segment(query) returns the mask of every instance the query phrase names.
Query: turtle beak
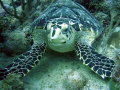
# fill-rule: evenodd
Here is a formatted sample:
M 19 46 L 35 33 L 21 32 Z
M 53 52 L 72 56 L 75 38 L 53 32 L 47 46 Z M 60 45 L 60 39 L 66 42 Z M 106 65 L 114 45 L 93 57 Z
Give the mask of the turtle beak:
M 54 43 L 61 43 L 66 42 L 67 39 L 65 35 L 63 35 L 61 29 L 59 28 L 54 29 L 52 26 L 50 34 L 50 41 Z

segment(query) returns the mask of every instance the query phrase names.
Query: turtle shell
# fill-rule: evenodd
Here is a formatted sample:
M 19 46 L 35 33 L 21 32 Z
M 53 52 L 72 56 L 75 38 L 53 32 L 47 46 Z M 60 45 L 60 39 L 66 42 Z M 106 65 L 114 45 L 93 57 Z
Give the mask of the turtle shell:
M 69 20 L 74 22 L 74 24 L 75 22 L 74 27 L 76 31 L 83 30 L 91 30 L 92 27 L 92 31 L 93 31 L 98 35 L 102 32 L 103 28 L 102 27 L 96 19 L 81 5 L 73 1 L 69 1 L 63 2 L 64 1 L 59 1 L 55 3 L 54 3 L 50 6 L 48 10 L 47 10 L 35 20 L 33 22 L 31 26 L 31 29 L 35 28 L 34 27 L 39 25 L 40 26 L 45 26 L 47 22 L 48 22 L 53 19 L 65 18 Z

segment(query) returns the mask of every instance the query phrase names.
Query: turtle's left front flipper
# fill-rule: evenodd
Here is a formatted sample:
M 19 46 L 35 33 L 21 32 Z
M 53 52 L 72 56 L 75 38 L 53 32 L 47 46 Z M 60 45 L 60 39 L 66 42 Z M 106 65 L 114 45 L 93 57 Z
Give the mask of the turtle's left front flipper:
M 90 67 L 91 69 L 92 70 L 98 74 L 103 78 L 108 77 L 112 77 L 112 74 L 111 74 L 115 66 L 115 62 L 112 60 L 106 57 L 101 54 L 99 54 L 91 47 L 87 45 L 80 43 L 77 42 L 75 47 L 77 55 L 79 58 L 83 63 L 84 64 Z
M 32 46 L 30 50 L 23 54 L 17 59 L 12 63 L 9 65 L 4 69 L 0 69 L 0 80 L 2 80 L 7 77 L 10 73 L 15 73 L 22 74 L 22 76 L 25 76 L 33 67 L 37 65 L 38 61 L 40 60 L 43 55 L 45 51 L 46 45 L 47 44 L 43 42 L 43 43 L 35 45 Z

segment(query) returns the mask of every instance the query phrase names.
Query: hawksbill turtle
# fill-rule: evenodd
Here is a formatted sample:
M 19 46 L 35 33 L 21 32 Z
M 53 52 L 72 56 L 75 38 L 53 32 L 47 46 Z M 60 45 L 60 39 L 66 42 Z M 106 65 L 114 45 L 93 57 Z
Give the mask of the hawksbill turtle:
M 91 68 L 94 72 L 98 74 L 103 78 L 108 77 L 112 77 L 112 74 L 111 74 L 115 66 L 115 62 L 112 60 L 106 57 L 101 54 L 97 53 L 93 47 L 92 48 L 92 44 L 96 38 L 100 35 L 103 29 L 102 27 L 96 19 L 81 5 L 71 0 L 60 0 L 50 5 L 48 10 L 45 11 L 45 12 L 32 22 L 31 27 L 31 31 L 34 31 L 36 26 L 37 28 L 38 26 L 43 27 L 42 33 L 41 31 L 37 31 L 42 35 L 39 35 L 39 39 L 33 38 L 34 43 L 31 48 L 30 50 L 23 54 L 4 69 L 0 69 L 0 80 L 2 80 L 7 77 L 10 73 L 18 73 L 23 75 L 21 76 L 25 76 L 33 67 L 37 65 L 37 64 L 40 60 L 45 52 L 46 48 L 49 48 L 53 50 L 61 53 L 68 52 L 75 50 L 76 54 L 81 61 L 87 66 Z

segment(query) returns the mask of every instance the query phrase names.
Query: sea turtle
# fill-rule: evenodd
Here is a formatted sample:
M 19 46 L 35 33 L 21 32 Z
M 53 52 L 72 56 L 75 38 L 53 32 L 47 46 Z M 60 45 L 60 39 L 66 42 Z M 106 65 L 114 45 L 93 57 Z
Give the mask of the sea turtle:
M 32 22 L 31 27 L 31 31 L 35 31 L 35 27 L 41 26 L 39 27 L 44 27 L 43 30 L 39 30 L 38 33 L 40 33 L 39 38 L 40 39 L 34 38 L 33 37 L 34 43 L 30 50 L 23 54 L 16 60 L 11 64 L 9 65 L 4 69 L 0 69 L 0 80 L 2 80 L 11 73 L 18 73 L 23 75 L 21 76 L 25 76 L 34 66 L 36 66 L 39 61 L 45 52 L 46 47 L 58 52 L 62 53 L 71 51 L 75 50 L 76 53 L 79 59 L 80 60 L 87 66 L 89 66 L 94 72 L 98 74 L 103 78 L 108 77 L 112 77 L 112 75 L 111 74 L 115 66 L 115 65 L 114 61 L 106 57 L 101 54 L 98 54 L 92 46 L 92 44 L 96 38 L 100 35 L 103 29 L 102 27 L 96 19 L 81 5 L 71 0 L 60 0 L 50 5 L 52 6 L 50 6 L 45 12 Z

